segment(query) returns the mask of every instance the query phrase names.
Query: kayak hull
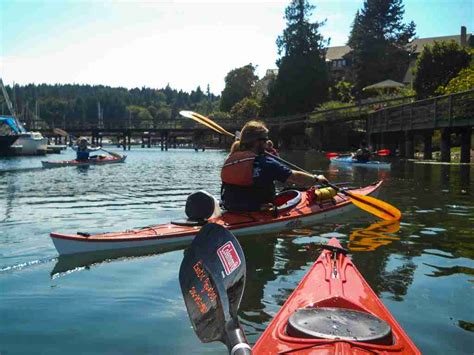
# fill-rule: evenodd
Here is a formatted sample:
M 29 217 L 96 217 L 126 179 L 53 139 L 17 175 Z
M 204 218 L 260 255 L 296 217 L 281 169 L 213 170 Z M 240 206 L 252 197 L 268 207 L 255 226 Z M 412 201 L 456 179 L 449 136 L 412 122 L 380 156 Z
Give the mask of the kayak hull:
M 369 161 L 365 163 L 355 161 L 350 157 L 341 157 L 337 158 L 331 158 L 331 163 L 337 165 L 344 165 L 351 166 L 364 167 L 371 168 L 386 169 L 390 169 L 391 167 L 391 163 L 387 163 L 378 161 Z
M 230 230 L 237 236 L 271 233 L 309 226 L 332 219 L 357 209 L 346 196 L 338 194 L 333 201 L 328 201 L 323 204 L 311 203 L 307 192 L 303 192 L 301 200 L 296 206 L 286 211 L 281 211 L 276 218 L 272 212 L 244 212 L 240 213 L 226 212 L 220 217 L 208 221 L 220 224 Z M 58 252 L 62 255 L 110 250 L 163 246 L 184 245 L 192 241 L 201 227 L 183 226 L 170 223 L 122 232 L 117 232 L 89 235 L 85 233 L 69 234 L 52 232 L 50 236 Z M 351 189 L 355 193 L 373 196 L 377 195 L 382 183 L 382 181 L 359 189 Z
M 320 354 L 421 354 L 414 344 L 367 283 L 348 257 L 338 253 L 336 264 L 337 272 L 334 277 L 334 264 L 333 253 L 328 250 L 324 250 L 268 326 L 253 348 L 253 354 L 275 354 L 279 353 Z M 290 317 L 300 308 L 334 307 L 368 313 L 383 320 L 390 326 L 392 333 L 390 345 L 383 345 L 349 340 L 305 338 L 289 335 L 286 329 Z M 333 237 L 328 244 L 340 248 L 340 243 Z
M 67 166 L 81 166 L 100 165 L 120 163 L 124 162 L 126 158 L 126 155 L 122 155 L 118 156 L 108 156 L 102 159 L 95 159 L 87 161 L 70 160 L 56 161 L 41 161 L 44 168 L 66 167 Z

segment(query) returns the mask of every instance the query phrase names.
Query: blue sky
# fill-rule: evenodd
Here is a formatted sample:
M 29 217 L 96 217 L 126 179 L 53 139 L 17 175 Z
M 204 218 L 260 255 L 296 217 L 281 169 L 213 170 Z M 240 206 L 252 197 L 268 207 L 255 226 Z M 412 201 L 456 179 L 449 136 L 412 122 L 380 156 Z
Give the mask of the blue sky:
M 277 57 L 276 38 L 286 26 L 282 15 L 289 1 L 198 1 L 68 0 L 0 0 L 0 74 L 5 83 L 84 83 L 131 87 L 164 87 L 168 82 L 172 87 L 190 90 L 199 85 L 204 88 L 209 83 L 213 92 L 218 93 L 223 89 L 226 72 L 250 62 L 258 66 L 258 73 L 261 77 L 267 68 L 274 68 Z M 469 34 L 474 30 L 474 0 L 405 0 L 405 21 L 413 20 L 417 25 L 417 37 L 428 37 L 459 34 L 461 25 L 467 26 Z M 323 36 L 331 38 L 331 45 L 342 45 L 346 43 L 355 11 L 362 6 L 363 0 L 311 0 L 317 6 L 313 17 L 319 20 L 328 19 L 322 30 Z

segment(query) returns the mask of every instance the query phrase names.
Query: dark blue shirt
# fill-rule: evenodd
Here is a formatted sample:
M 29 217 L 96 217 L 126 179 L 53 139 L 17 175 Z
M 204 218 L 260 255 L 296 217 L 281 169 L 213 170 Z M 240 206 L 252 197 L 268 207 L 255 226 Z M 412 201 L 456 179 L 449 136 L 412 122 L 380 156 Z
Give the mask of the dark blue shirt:
M 267 203 L 272 203 L 275 195 L 275 181 L 286 182 L 293 171 L 276 160 L 270 157 L 264 155 L 260 155 L 255 158 L 253 166 L 253 179 L 254 185 L 249 187 L 239 186 L 224 184 L 223 187 L 222 199 L 225 207 L 230 210 L 251 211 L 260 210 L 261 205 Z

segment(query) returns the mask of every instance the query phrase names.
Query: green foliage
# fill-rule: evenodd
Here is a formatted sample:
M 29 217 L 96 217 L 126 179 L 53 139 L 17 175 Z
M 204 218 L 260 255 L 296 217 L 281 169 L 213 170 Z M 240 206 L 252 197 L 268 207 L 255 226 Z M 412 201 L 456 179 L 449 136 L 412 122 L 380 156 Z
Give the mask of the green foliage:
M 342 108 L 351 106 L 351 104 L 338 101 L 328 101 L 318 106 L 316 112 L 319 111 L 329 110 Z
M 287 21 L 287 26 L 280 37 L 276 41 L 281 57 L 277 62 L 279 69 L 278 76 L 269 88 L 269 93 L 264 103 L 265 115 L 277 115 L 299 113 L 312 111 L 316 105 L 326 100 L 328 93 L 328 73 L 325 61 L 326 48 L 328 44 L 318 30 L 325 22 L 309 22 L 315 7 L 311 5 L 305 0 L 293 0 L 285 11 L 285 17 Z
M 468 67 L 472 58 L 472 54 L 466 49 L 462 47 L 454 41 L 448 42 L 436 42 L 431 46 L 425 46 L 416 63 L 415 72 L 416 77 L 413 85 L 418 98 L 427 98 L 443 91 L 443 89 L 437 92 L 437 88 L 446 86 L 451 79 L 455 78 L 462 69 Z
M 358 94 L 366 86 L 388 79 L 401 81 L 408 65 L 410 53 L 406 46 L 415 35 L 415 25 L 412 21 L 408 24 L 403 24 L 404 6 L 401 0 L 365 0 L 362 10 L 356 12 L 348 44 L 352 49 L 352 62 L 355 79 L 355 87 Z
M 15 85 L 15 96 L 12 92 L 13 88 L 7 87 L 10 98 L 15 97 L 14 103 L 17 112 L 24 114 L 21 120 L 32 126 L 31 120 L 35 111 L 35 103 L 38 103 L 40 117 L 50 126 L 61 127 L 64 121 L 66 126 L 62 128 L 88 125 L 95 126 L 98 122 L 97 104 L 99 101 L 103 111 L 104 125 L 108 127 L 127 127 L 129 122 L 133 128 L 143 126 L 142 122 L 148 122 L 146 127 L 161 120 L 176 119 L 180 110 L 191 110 L 207 113 L 215 109 L 220 99 L 209 91 L 205 93 L 198 87 L 190 93 L 173 89 L 168 85 L 163 89 L 139 88 L 128 89 L 119 87 L 115 88 L 99 85 L 95 86 L 87 85 L 48 85 L 44 84 L 38 85 L 30 84 L 25 86 Z M 35 122 L 37 129 L 39 123 Z
M 226 120 L 231 119 L 231 117 L 230 113 L 221 111 L 216 111 L 209 114 L 209 118 L 213 119 L 214 120 Z
M 450 94 L 458 92 L 470 90 L 474 89 L 474 68 L 469 67 L 461 70 L 457 76 L 450 80 L 446 86 L 441 86 L 437 89 L 436 93 L 441 95 Z
M 341 81 L 337 83 L 337 84 L 330 88 L 330 95 L 332 99 L 342 101 L 340 102 L 348 103 L 352 102 L 354 99 L 352 92 L 355 86 L 351 83 L 346 81 Z
M 249 98 L 244 98 L 244 99 L 235 104 L 232 108 L 230 112 L 231 116 L 240 119 L 254 119 L 258 117 L 261 108 L 259 103 L 255 99 Z
M 255 73 L 256 67 L 251 64 L 231 70 L 225 77 L 225 87 L 221 95 L 220 110 L 228 112 L 238 102 L 247 97 L 251 97 L 253 89 L 258 79 Z

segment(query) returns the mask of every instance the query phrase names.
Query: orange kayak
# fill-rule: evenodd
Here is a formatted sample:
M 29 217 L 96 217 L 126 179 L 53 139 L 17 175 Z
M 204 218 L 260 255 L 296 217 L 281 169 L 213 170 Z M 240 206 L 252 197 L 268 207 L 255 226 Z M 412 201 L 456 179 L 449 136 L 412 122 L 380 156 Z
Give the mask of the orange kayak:
M 316 192 L 312 189 L 306 191 L 289 190 L 282 193 L 276 197 L 277 210 L 261 212 L 224 212 L 221 216 L 205 221 L 222 225 L 237 236 L 270 233 L 275 233 L 286 230 L 309 226 L 336 219 L 342 215 L 357 209 L 346 195 L 339 194 L 325 201 L 319 201 L 314 198 Z M 159 246 L 175 246 L 189 244 L 201 228 L 202 224 L 173 222 L 135 229 L 120 232 L 112 232 L 92 234 L 86 232 L 68 233 L 51 232 L 50 236 L 59 254 L 71 254 L 109 250 L 116 250 L 138 248 L 147 248 Z M 364 187 L 347 190 L 358 194 L 375 196 L 381 187 L 382 181 Z
M 350 354 L 422 354 L 417 348 L 367 283 L 345 253 L 337 239 L 332 238 L 317 260 L 287 300 L 254 346 L 253 354 Z

